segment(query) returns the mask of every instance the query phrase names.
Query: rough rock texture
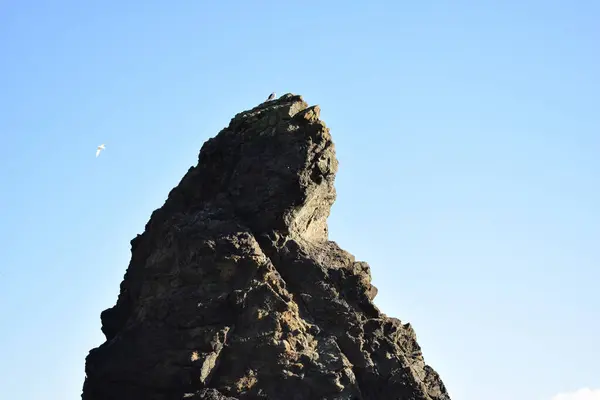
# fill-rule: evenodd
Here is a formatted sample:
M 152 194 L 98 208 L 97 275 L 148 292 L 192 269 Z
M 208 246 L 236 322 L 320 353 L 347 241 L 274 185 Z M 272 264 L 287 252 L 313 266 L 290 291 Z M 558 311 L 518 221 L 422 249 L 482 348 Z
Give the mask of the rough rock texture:
M 169 195 L 164 205 L 153 213 L 143 233 L 132 240 L 132 258 L 124 278 L 116 305 L 100 314 L 106 342 L 90 352 L 86 360 L 86 378 L 83 389 L 83 400 L 276 399 L 356 399 L 449 400 L 446 389 L 435 371 L 425 364 L 411 325 L 387 317 L 371 302 L 378 291 L 371 284 L 369 265 L 359 261 L 328 238 L 326 221 L 335 198 L 334 180 L 338 165 L 330 132 L 319 118 L 319 106 L 309 107 L 300 96 L 289 94 L 234 116 L 227 128 L 205 143 L 200 152 L 198 165 L 191 168 Z

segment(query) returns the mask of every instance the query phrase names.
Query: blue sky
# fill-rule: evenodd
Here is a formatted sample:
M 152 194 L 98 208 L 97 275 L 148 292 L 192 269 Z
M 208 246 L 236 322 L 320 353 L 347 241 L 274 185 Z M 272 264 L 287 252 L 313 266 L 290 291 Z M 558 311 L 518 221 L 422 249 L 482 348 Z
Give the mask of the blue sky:
M 5 398 L 60 400 L 80 398 L 86 352 L 103 342 L 98 314 L 114 304 L 130 255 L 129 243 L 195 160 L 202 143 L 223 128 L 234 114 L 262 102 L 271 91 L 300 93 L 310 104 L 319 104 L 336 143 L 340 167 L 336 182 L 338 198 L 329 221 L 332 240 L 371 265 L 374 284 L 380 288 L 376 303 L 386 314 L 414 324 L 426 360 L 440 373 L 454 400 L 551 400 L 556 394 L 600 387 L 600 245 L 600 76 L 599 28 L 600 3 L 591 1 L 397 1 L 289 3 L 278 1 L 106 1 L 98 2 L 2 0 L 0 4 L 0 190 L 0 390 Z M 106 151 L 96 160 L 95 147 L 106 142 Z

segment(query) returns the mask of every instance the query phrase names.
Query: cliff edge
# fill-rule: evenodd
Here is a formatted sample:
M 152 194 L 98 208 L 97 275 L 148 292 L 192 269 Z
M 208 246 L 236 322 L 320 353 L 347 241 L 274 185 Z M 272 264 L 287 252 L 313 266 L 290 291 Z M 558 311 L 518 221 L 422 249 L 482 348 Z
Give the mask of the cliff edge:
M 236 115 L 225 129 L 202 145 L 197 166 L 191 167 L 160 208 L 153 212 L 144 232 L 131 241 L 132 255 L 115 306 L 100 313 L 106 342 L 91 351 L 86 359 L 86 377 L 83 388 L 82 400 L 167 400 L 194 399 L 377 400 L 450 400 L 438 373 L 426 365 L 412 327 L 382 313 L 372 302 L 378 290 L 372 285 L 369 264 L 359 261 L 328 238 L 327 219 L 336 195 L 334 185 L 338 164 L 329 130 L 319 118 L 319 106 L 310 106 L 298 95 L 288 94 Z

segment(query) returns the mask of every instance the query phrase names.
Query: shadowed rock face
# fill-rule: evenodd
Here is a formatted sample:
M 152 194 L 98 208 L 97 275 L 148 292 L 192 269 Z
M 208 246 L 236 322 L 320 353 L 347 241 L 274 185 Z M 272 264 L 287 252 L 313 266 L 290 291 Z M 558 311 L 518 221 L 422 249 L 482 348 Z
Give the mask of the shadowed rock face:
M 177 187 L 171 191 L 164 205 L 153 213 L 143 233 L 132 240 L 132 258 L 124 278 L 116 305 L 100 314 L 106 342 L 90 352 L 86 360 L 86 376 L 82 398 L 88 400 L 272 399 L 450 400 L 445 387 L 435 371 L 425 364 L 411 325 L 386 317 L 372 302 L 377 292 L 371 281 L 369 265 L 359 261 L 328 238 L 326 221 L 336 196 L 333 184 L 338 165 L 330 132 L 319 118 L 319 106 L 310 107 L 298 96 L 288 94 L 235 116 L 227 128 L 205 143 L 200 152 L 198 165 L 189 169 Z

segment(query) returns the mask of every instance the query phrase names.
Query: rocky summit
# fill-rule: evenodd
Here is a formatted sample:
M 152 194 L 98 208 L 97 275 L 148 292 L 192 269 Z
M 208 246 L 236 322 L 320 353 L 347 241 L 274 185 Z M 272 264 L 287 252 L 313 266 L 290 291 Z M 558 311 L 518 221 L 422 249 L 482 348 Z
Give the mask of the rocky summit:
M 252 399 L 445 400 L 450 398 L 438 374 L 425 363 L 412 327 L 382 313 L 372 302 L 378 291 L 371 283 L 369 264 L 357 260 L 328 238 L 327 219 L 336 196 L 334 180 L 338 167 L 334 144 L 328 128 L 320 119 L 320 107 L 308 105 L 299 95 L 288 94 L 236 115 L 222 131 L 203 145 L 196 166 L 190 168 L 161 208 L 154 211 L 142 234 L 131 240 L 132 256 L 115 306 L 100 313 L 105 342 L 87 355 L 82 400 L 247 400 Z

